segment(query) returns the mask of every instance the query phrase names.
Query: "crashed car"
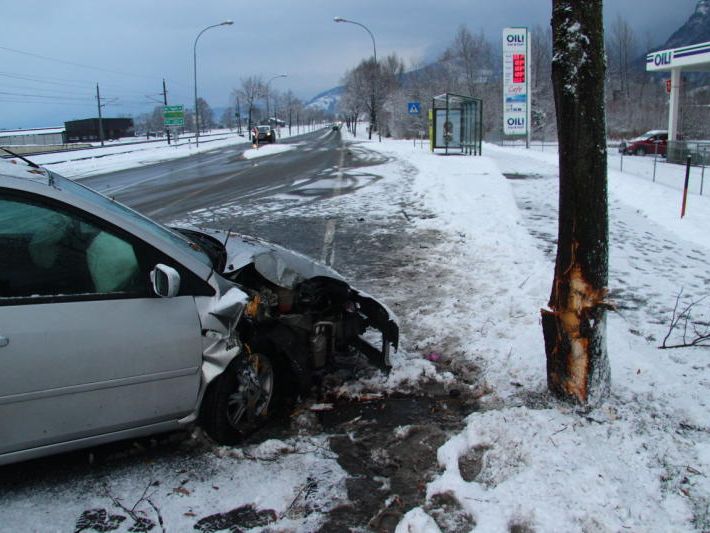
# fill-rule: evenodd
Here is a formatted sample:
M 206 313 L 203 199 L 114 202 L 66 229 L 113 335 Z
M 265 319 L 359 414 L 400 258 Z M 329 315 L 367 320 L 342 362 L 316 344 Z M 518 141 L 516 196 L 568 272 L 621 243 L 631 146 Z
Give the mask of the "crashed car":
M 382 303 L 349 285 L 337 272 L 293 251 L 229 231 L 166 228 L 113 200 L 34 164 L 0 160 L 0 393 L 0 464 L 171 430 L 197 422 L 218 443 L 235 444 L 266 421 L 280 393 L 307 393 L 325 373 L 335 371 L 340 363 L 364 354 L 374 363 L 387 369 L 390 349 L 397 348 L 399 331 L 395 317 Z

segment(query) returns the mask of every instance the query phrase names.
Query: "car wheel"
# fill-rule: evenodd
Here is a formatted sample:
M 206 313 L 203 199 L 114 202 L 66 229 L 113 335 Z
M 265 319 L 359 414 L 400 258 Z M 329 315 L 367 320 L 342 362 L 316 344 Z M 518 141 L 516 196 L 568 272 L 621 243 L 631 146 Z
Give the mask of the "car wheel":
M 227 368 L 210 387 L 203 402 L 201 420 L 203 428 L 211 438 L 221 444 L 236 444 L 265 424 L 271 413 L 275 396 L 276 375 L 271 359 L 264 353 L 253 353 L 246 358 L 240 357 L 232 361 Z
M 642 156 L 646 155 L 646 150 L 642 147 L 636 148 L 635 155 Z

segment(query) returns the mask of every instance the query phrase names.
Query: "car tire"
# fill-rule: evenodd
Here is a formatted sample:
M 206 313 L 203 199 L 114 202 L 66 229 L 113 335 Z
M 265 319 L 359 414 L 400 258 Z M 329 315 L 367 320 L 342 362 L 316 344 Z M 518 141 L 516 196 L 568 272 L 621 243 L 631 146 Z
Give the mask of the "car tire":
M 266 424 L 276 403 L 277 372 L 271 358 L 264 353 L 252 353 L 247 357 L 239 356 L 229 364 L 227 368 L 209 387 L 202 404 L 201 413 L 201 425 L 208 435 L 219 444 L 230 445 L 238 443 Z
M 646 150 L 642 147 L 640 147 L 636 149 L 634 153 L 639 156 L 645 156 L 646 154 Z

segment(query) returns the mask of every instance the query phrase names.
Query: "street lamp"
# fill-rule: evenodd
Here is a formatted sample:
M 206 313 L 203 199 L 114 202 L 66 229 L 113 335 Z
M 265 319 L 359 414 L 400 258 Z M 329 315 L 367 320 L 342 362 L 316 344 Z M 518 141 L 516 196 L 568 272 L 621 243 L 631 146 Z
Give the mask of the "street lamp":
M 376 113 L 375 109 L 376 97 L 376 73 L 374 73 L 373 78 L 371 94 L 371 111 L 370 118 L 369 139 L 371 139 L 373 129 L 376 125 Z M 348 23 L 356 25 L 366 30 L 372 39 L 373 49 L 374 67 L 378 69 L 375 38 L 371 31 L 364 25 L 358 22 L 346 19 L 342 17 L 334 17 L 334 22 L 339 23 Z
M 267 81 L 266 86 L 266 96 L 267 110 L 266 108 L 267 120 L 270 125 L 270 123 L 269 98 L 270 92 L 269 87 L 270 83 L 275 79 L 280 78 L 284 78 L 288 76 L 285 74 L 279 74 L 275 76 L 274 76 Z
M 194 82 L 194 89 L 195 107 L 194 112 L 195 116 L 196 138 L 196 146 L 199 147 L 199 112 L 198 107 L 197 84 L 197 60 L 196 49 L 198 41 L 201 35 L 208 30 L 215 27 L 233 25 L 233 20 L 227 20 L 218 24 L 208 26 L 199 32 L 194 42 L 193 51 Z

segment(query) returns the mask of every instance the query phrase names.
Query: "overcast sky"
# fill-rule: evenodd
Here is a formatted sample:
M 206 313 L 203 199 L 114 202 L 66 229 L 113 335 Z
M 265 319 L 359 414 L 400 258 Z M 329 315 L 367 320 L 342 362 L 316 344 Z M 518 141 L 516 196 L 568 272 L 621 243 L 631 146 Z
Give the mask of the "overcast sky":
M 247 2 L 240 0 L 25 0 L 12 2 L 4 0 L 0 22 L 0 129 L 61 125 L 66 120 L 96 116 L 95 84 L 100 83 L 102 96 L 113 102 L 105 110 L 105 115 L 134 114 L 150 110 L 162 89 L 162 78 L 167 79 L 169 103 L 190 105 L 193 100 L 193 42 L 202 28 L 231 18 L 236 24 L 212 29 L 201 36 L 198 46 L 198 93 L 214 107 L 228 106 L 231 89 L 239 86 L 240 78 L 260 74 L 266 79 L 283 72 L 289 77 L 271 82 L 280 90 L 290 89 L 304 101 L 338 84 L 344 72 L 372 53 L 370 36 L 358 26 L 333 23 L 334 15 L 364 23 L 375 34 L 378 57 L 395 51 L 408 64 L 432 59 L 449 43 L 458 25 L 465 24 L 474 32 L 482 30 L 497 43 L 504 26 L 548 26 L 552 0 L 270 0 Z M 660 44 L 692 15 L 697 0 L 605 0 L 605 16 L 608 23 L 621 13 L 632 25 L 640 42 Z

